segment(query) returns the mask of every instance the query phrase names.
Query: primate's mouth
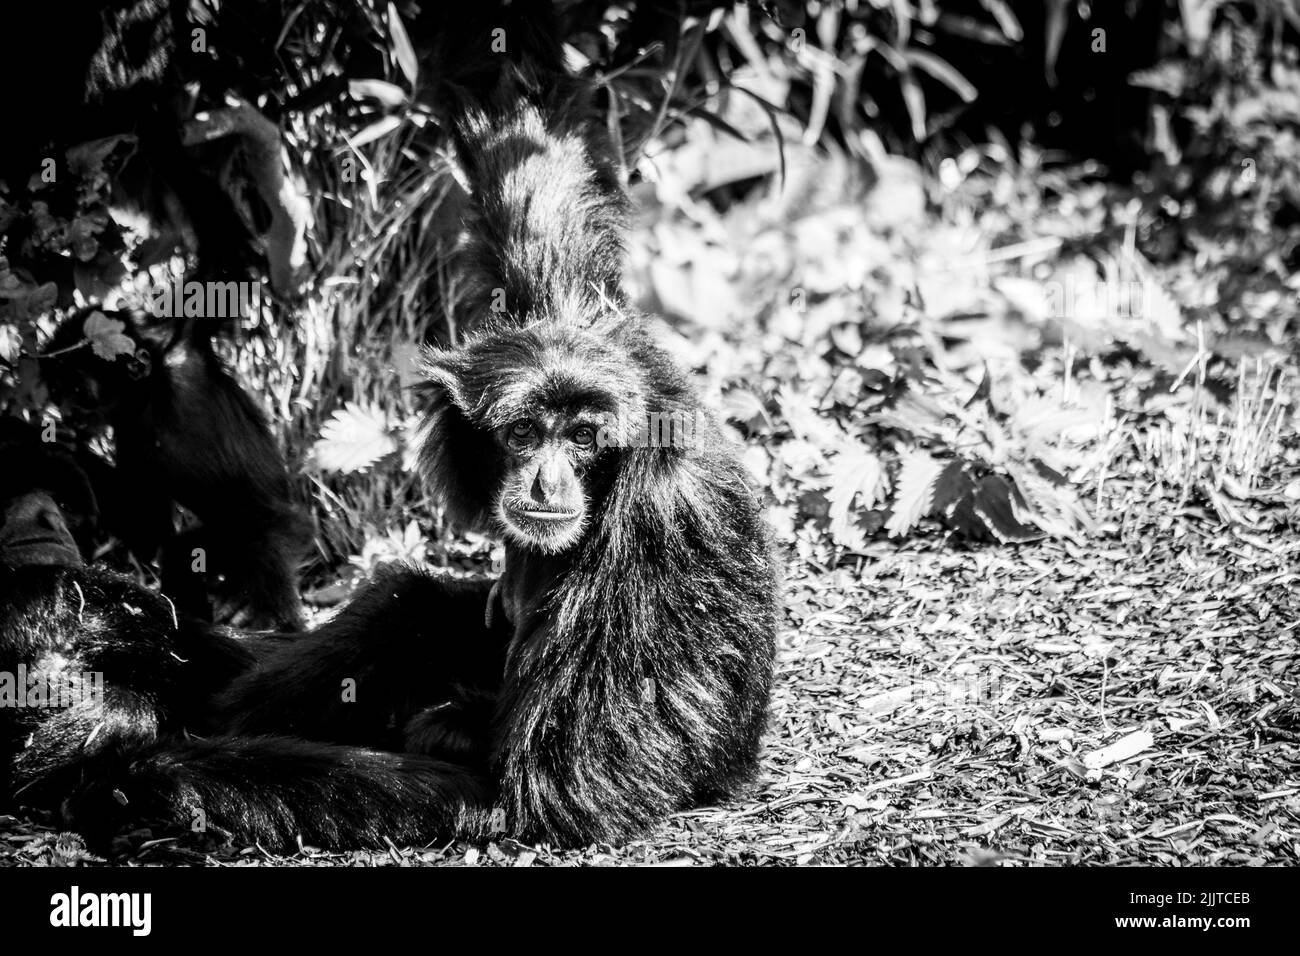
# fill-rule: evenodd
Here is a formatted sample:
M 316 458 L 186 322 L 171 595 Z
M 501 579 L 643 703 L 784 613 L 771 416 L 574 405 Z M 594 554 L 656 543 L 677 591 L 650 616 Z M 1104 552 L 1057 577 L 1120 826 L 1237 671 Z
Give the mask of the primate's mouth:
M 531 510 L 521 509 L 519 513 L 525 517 L 536 520 L 547 521 L 561 521 L 572 520 L 579 517 L 580 512 L 571 512 L 540 510 Z
M 558 510 L 501 505 L 498 509 L 498 517 L 506 534 L 526 546 L 551 554 L 559 553 L 574 545 L 581 537 L 586 524 L 586 514 L 581 510 Z
M 22 548 L 37 547 L 69 547 L 69 542 L 61 537 L 31 537 L 16 540 L 0 542 L 0 548 L 6 551 L 10 551 Z
M 80 552 L 75 545 L 61 539 L 39 538 L 31 538 L 4 544 L 3 549 L 7 563 L 14 567 L 31 566 L 77 566 L 83 563 Z

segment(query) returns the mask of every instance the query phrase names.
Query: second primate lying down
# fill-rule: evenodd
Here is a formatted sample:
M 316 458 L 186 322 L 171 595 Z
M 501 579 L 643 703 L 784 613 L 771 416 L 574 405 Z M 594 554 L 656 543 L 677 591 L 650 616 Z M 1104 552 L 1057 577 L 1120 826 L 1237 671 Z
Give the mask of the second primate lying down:
M 426 470 L 457 518 L 468 524 L 496 523 L 507 535 L 505 572 L 497 582 L 456 582 L 411 569 L 385 571 L 330 623 L 273 653 L 265 663 L 234 681 L 218 703 L 217 721 L 233 736 L 139 750 L 74 794 L 66 806 L 74 826 L 89 829 L 149 821 L 186 825 L 198 816 L 238 839 L 275 847 L 376 845 L 498 835 L 569 845 L 629 839 L 676 810 L 730 793 L 753 775 L 769 697 L 776 617 L 774 569 L 759 509 L 740 466 L 678 372 L 634 321 L 612 318 L 587 325 L 548 321 L 481 333 L 462 348 L 432 354 Z M 667 443 L 639 428 L 654 414 L 688 426 Z

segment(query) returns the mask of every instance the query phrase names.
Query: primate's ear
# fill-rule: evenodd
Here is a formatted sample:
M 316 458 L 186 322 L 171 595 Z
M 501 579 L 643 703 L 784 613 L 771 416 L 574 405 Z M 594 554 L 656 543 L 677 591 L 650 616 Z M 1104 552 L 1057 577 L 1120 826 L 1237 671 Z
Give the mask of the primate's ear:
M 466 388 L 466 369 L 465 359 L 455 351 L 442 349 L 426 349 L 419 367 L 425 377 L 424 381 L 414 386 L 416 393 L 427 402 L 430 409 L 435 410 L 440 406 L 453 405 L 464 413 L 469 413 L 469 399 Z
M 428 350 L 421 367 L 427 379 L 414 388 L 425 401 L 425 416 L 420 456 L 424 475 L 434 492 L 446 505 L 448 515 L 455 525 L 480 529 L 488 526 L 499 488 L 500 464 L 492 435 L 477 428 L 470 417 L 480 395 L 471 385 L 475 359 L 458 350 Z

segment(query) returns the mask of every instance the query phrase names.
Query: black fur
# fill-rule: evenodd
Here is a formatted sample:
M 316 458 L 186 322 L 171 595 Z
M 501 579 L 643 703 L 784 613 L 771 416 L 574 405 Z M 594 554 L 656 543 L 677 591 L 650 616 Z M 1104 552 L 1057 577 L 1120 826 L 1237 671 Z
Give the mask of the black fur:
M 627 205 L 606 139 L 582 121 L 583 95 L 553 92 L 540 104 L 528 96 L 525 78 L 508 77 L 489 108 L 468 110 L 457 125 L 458 152 L 472 193 L 464 221 L 467 240 L 459 254 L 459 274 L 466 285 L 458 305 L 458 326 L 469 330 L 507 315 L 516 320 L 543 315 L 573 319 L 600 312 L 623 301 L 621 278 Z
M 396 839 L 481 838 L 500 833 L 566 845 L 621 841 L 642 832 L 676 810 L 733 793 L 754 774 L 770 689 L 777 608 L 775 570 L 758 504 L 734 455 L 674 365 L 632 318 L 609 312 L 602 316 L 543 318 L 482 331 L 459 349 L 431 353 L 425 471 L 455 519 L 489 527 L 508 463 L 495 438 L 501 425 L 527 409 L 598 405 L 612 414 L 608 445 L 583 475 L 591 520 L 577 544 L 557 555 L 509 542 L 504 575 L 496 582 L 454 582 L 411 569 L 384 572 L 332 621 L 303 640 L 283 647 L 221 694 L 215 719 L 238 741 L 297 736 L 339 745 L 409 752 L 396 794 L 412 804 L 377 799 L 366 781 L 392 783 L 378 756 L 374 778 L 350 771 L 321 792 L 259 764 L 253 743 L 215 744 L 184 756 L 220 768 L 225 782 L 210 793 L 186 784 L 187 765 L 167 752 L 135 758 L 112 772 L 114 786 L 178 823 L 201 808 L 213 826 L 269 847 L 291 847 L 300 832 L 332 845 L 372 845 L 385 831 Z M 636 444 L 641 424 L 657 413 L 699 429 L 681 444 Z M 339 788 L 355 786 L 355 817 L 342 816 L 332 802 Z M 333 751 L 309 751 L 311 766 L 326 767 Z M 76 807 L 107 806 L 81 794 Z M 258 801 L 271 791 L 274 810 Z
M 238 674 L 287 643 L 275 637 L 251 637 L 179 617 L 163 597 L 110 570 L 83 565 L 81 557 L 60 547 L 78 514 L 51 511 L 55 497 L 71 507 L 94 508 L 71 456 L 38 442 L 29 431 L 7 422 L 0 429 L 0 454 L 9 465 L 0 494 L 0 681 L 15 680 L 23 669 L 54 675 L 99 674 L 99 690 L 57 706 L 0 707 L 0 808 L 33 807 L 60 814 L 74 827 L 95 837 L 108 837 L 124 824 L 162 823 L 221 834 L 220 820 L 238 820 L 238 837 L 282 845 L 297 836 L 322 845 L 381 845 L 385 837 L 407 842 L 418 840 L 434 807 L 448 813 L 484 798 L 484 779 L 469 769 L 400 753 L 334 746 L 281 737 L 191 739 L 188 733 L 214 731 L 212 696 Z M 61 564 L 43 563 L 52 553 L 64 556 Z M 28 498 L 45 503 L 39 508 L 27 507 Z
M 776 616 L 776 579 L 765 527 L 741 466 L 672 363 L 631 319 L 613 319 L 580 329 L 558 320 L 482 334 L 458 352 L 436 353 L 429 359 L 435 382 L 425 470 L 459 517 L 480 525 L 489 509 L 465 479 L 476 474 L 479 489 L 498 486 L 477 469 L 493 459 L 484 439 L 519 408 L 597 394 L 607 398 L 625 427 L 610 427 L 614 442 L 637 438 L 626 424 L 640 425 L 656 413 L 698 428 L 684 445 L 611 446 L 587 476 L 592 523 L 577 547 L 561 555 L 546 555 L 509 543 L 499 596 L 513 628 L 498 705 L 492 758 L 507 819 L 520 835 L 566 843 L 625 840 L 676 810 L 732 792 L 754 772 L 770 687 Z
M 0 671 L 15 675 L 19 666 L 77 674 L 97 672 L 103 675 L 104 694 L 91 705 L 68 708 L 0 708 L 4 728 L 0 772 L 8 777 L 3 792 L 25 804 L 56 809 L 69 787 L 80 779 L 83 762 L 115 747 L 144 745 L 183 728 L 201 729 L 205 701 L 236 673 L 251 664 L 254 655 L 219 628 L 178 619 L 167 601 L 122 575 L 97 567 L 0 567 Z
M 95 505 L 88 484 L 69 453 L 38 441 L 34 432 L 9 419 L 0 430 L 0 453 L 8 465 L 0 489 L 0 674 L 15 682 L 20 666 L 52 675 L 101 674 L 103 694 L 86 696 L 71 707 L 0 707 L 0 799 L 55 807 L 90 759 L 119 746 L 148 744 L 162 734 L 187 726 L 200 730 L 212 694 L 254 661 L 252 644 L 241 644 L 228 630 L 179 619 L 167 601 L 120 574 L 84 565 L 78 550 L 63 547 L 78 522 L 94 523 Z
M 754 775 L 770 691 L 778 607 L 775 564 L 757 500 L 733 451 L 678 369 L 627 310 L 619 285 L 626 202 L 592 137 L 545 101 L 526 95 L 481 105 L 457 127 L 472 189 L 467 255 L 478 311 L 487 310 L 492 288 L 506 291 L 503 311 L 475 316 L 479 329 L 457 348 L 430 353 L 424 472 L 455 521 L 498 531 L 503 496 L 521 466 L 507 438 L 513 421 L 532 418 L 570 430 L 577 414 L 598 411 L 607 421 L 599 447 L 572 456 L 564 467 L 582 482 L 582 533 L 562 549 L 534 546 L 526 534 L 507 538 L 505 573 L 496 581 L 455 581 L 408 568 L 384 571 L 332 620 L 303 640 L 282 646 L 220 693 L 213 719 L 228 736 L 207 742 L 124 752 L 69 802 L 71 822 L 89 829 L 136 820 L 129 807 L 180 826 L 201 810 L 211 826 L 272 849 L 292 848 L 299 836 L 331 847 L 502 835 L 567 845 L 623 841 L 652 827 L 674 811 L 732 794 Z M 661 416 L 685 431 L 680 442 L 638 441 Z M 110 786 L 131 798 L 125 814 L 110 801 Z
M 568 845 L 625 840 L 653 826 L 671 812 L 735 792 L 755 771 L 771 682 L 776 616 L 776 574 L 755 497 L 723 438 L 703 415 L 700 430 L 685 447 L 609 447 L 590 477 L 592 523 L 576 548 L 554 556 L 511 543 L 499 582 L 454 582 L 413 570 L 387 570 L 332 621 L 306 639 L 283 647 L 221 694 L 217 718 L 237 737 L 292 734 L 333 743 L 399 749 L 453 763 L 459 770 L 435 769 L 421 787 L 447 786 L 416 815 L 418 838 L 487 837 L 499 829 L 516 837 Z M 487 495 L 466 493 L 476 485 L 490 492 L 505 478 L 488 440 L 504 402 L 558 401 L 601 388 L 630 414 L 699 412 L 698 402 L 668 360 L 630 320 L 581 331 L 559 323 L 482 334 L 460 350 L 432 354 L 434 381 L 425 467 L 460 519 L 491 524 Z M 291 846 L 297 829 L 321 830 L 307 819 L 283 817 L 278 837 L 255 809 L 233 813 L 225 797 L 201 806 L 218 827 L 269 846 Z M 153 788 L 152 772 L 137 768 L 118 781 L 128 791 Z M 195 808 L 193 791 L 172 805 L 173 818 L 182 819 Z M 373 830 L 336 834 L 340 844 L 372 841 Z M 355 681 L 355 702 L 342 697 L 348 680 Z M 596 352 L 606 357 L 598 368 L 587 361 Z
M 137 347 L 137 354 L 104 361 L 80 343 L 89 309 L 63 322 L 45 350 L 57 354 L 42 366 L 57 401 L 95 425 L 102 421 L 113 426 L 115 468 L 96 468 L 105 526 L 144 560 L 153 560 L 162 547 L 163 588 L 186 613 L 208 617 L 208 584 L 239 612 L 240 623 L 288 631 L 302 626 L 295 568 L 311 536 L 308 521 L 292 504 L 287 469 L 263 413 L 228 372 L 202 336 L 186 336 L 168 343 L 160 332 L 147 333 L 139 319 L 125 312 L 103 313 L 121 322 Z M 174 501 L 196 514 L 202 527 L 178 536 L 174 533 Z M 207 576 L 191 571 L 194 549 L 203 548 L 207 556 Z

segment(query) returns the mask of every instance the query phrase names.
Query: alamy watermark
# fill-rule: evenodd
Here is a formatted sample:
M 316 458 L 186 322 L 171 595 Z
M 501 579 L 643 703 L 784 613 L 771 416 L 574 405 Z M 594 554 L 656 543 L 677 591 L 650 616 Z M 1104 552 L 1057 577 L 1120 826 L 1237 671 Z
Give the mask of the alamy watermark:
M 596 436 L 596 447 L 637 448 L 655 447 L 697 451 L 701 437 L 708 434 L 706 417 L 698 411 L 662 413 L 652 412 L 634 419 L 611 415 L 598 428 Z
M 1043 283 L 1043 297 L 1047 315 L 1054 319 L 1100 315 L 1121 318 L 1140 318 L 1149 316 L 1167 299 L 1167 295 L 1154 283 L 1140 280 L 1122 281 L 1096 281 L 1068 276 L 1062 280 L 1054 280 Z
M 46 671 L 20 664 L 15 671 L 0 671 L 0 708 L 66 709 L 83 705 L 100 705 L 104 699 L 104 678 L 102 672 L 88 672 Z
M 151 286 L 145 293 L 144 307 L 151 315 L 161 318 L 195 318 L 248 319 L 261 313 L 263 303 L 270 298 L 262 281 L 243 280 L 239 281 L 186 280 L 183 274 Z

